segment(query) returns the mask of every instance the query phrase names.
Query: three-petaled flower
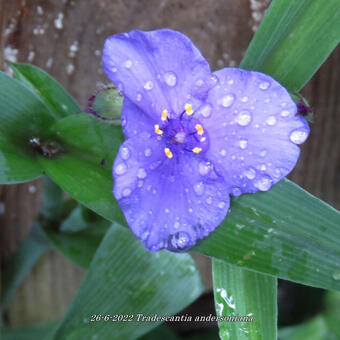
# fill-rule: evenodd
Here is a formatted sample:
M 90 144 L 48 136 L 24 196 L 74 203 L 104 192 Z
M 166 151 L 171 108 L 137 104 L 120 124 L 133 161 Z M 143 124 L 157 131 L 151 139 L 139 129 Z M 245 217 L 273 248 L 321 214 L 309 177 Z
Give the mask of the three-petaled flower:
M 114 194 L 134 235 L 141 240 L 149 251 L 157 251 L 164 248 L 175 252 L 187 250 L 212 232 L 226 216 L 230 205 L 230 195 L 234 196 L 268 190 L 293 169 L 299 156 L 300 149 L 297 145 L 305 141 L 309 133 L 309 126 L 303 117 L 296 115 L 297 108 L 286 89 L 271 77 L 262 73 L 234 68 L 225 68 L 212 73 L 207 62 L 199 51 L 185 35 L 167 28 L 149 32 L 137 31 L 111 36 L 106 41 L 103 53 L 104 71 L 124 95 L 121 121 L 126 140 L 122 145 L 113 166 Z

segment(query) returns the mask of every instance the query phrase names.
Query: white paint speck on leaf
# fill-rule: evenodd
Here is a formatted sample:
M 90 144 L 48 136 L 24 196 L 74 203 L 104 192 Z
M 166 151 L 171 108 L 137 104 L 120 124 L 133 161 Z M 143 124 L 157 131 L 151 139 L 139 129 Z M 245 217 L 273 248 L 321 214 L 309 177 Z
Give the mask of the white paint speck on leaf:
M 56 28 L 60 30 L 63 29 L 63 22 L 64 14 L 60 12 L 57 17 L 54 21 L 54 24 Z

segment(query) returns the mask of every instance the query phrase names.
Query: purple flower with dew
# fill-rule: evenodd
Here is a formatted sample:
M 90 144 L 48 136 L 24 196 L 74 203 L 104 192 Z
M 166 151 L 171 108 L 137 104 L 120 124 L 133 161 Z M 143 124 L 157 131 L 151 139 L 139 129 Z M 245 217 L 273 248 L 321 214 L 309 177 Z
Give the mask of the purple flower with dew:
M 189 38 L 178 32 L 167 29 L 145 32 L 137 30 L 109 37 L 106 41 L 103 53 L 104 70 L 124 96 L 121 121 L 126 140 L 121 146 L 113 166 L 113 174 L 115 181 L 113 192 L 134 235 L 143 242 L 148 250 L 157 251 L 164 248 L 175 252 L 186 251 L 214 231 L 227 215 L 231 196 L 268 190 L 294 168 L 300 153 L 298 145 L 305 141 L 309 133 L 309 128 L 305 118 L 296 115 L 297 108 L 286 89 L 271 77 L 262 73 L 232 68 L 225 68 L 212 73 L 207 62 Z

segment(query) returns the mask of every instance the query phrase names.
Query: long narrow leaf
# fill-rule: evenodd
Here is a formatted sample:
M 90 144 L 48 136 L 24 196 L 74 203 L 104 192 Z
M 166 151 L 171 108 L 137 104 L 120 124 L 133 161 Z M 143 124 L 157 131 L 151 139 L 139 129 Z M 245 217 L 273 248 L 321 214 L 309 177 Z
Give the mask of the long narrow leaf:
M 213 260 L 213 278 L 215 301 L 217 316 L 222 318 L 233 317 L 238 317 L 248 321 L 219 321 L 220 337 L 222 340 L 229 339 L 234 339 L 269 340 L 276 339 L 277 317 L 277 279 L 269 276 L 253 272 L 231 265 L 219 260 Z

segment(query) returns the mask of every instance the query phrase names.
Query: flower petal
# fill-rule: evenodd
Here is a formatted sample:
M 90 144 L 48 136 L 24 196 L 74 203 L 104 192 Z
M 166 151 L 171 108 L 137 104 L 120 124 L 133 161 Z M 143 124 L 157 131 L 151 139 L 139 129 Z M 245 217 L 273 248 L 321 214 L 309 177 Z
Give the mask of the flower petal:
M 114 194 L 134 235 L 141 240 L 150 251 L 155 251 L 165 248 L 174 252 L 186 251 L 214 230 L 226 216 L 229 206 L 229 198 L 223 178 L 216 174 L 211 164 L 204 161 L 200 156 L 185 152 L 171 159 L 165 157 L 163 141 L 144 134 L 126 140 L 122 145 L 114 164 L 113 173 L 115 181 Z
M 168 29 L 146 32 L 136 30 L 129 33 L 119 34 L 109 37 L 106 41 L 103 52 L 103 61 L 104 69 L 108 76 L 123 93 L 143 111 L 155 119 L 160 119 L 162 111 L 166 109 L 173 115 L 178 115 L 183 111 L 186 103 L 192 104 L 194 111 L 200 104 L 201 100 L 205 98 L 209 89 L 215 84 L 216 78 L 211 75 L 209 66 L 198 50 L 186 36 L 178 32 Z
M 205 127 L 209 131 L 210 141 L 210 147 L 206 155 L 220 170 L 225 180 L 228 184 L 228 190 L 232 195 L 237 196 L 243 193 L 253 193 L 259 190 L 264 192 L 289 173 L 294 167 L 298 159 L 300 150 L 297 145 L 305 141 L 309 133 L 309 126 L 304 118 L 296 115 L 296 106 L 286 89 L 271 77 L 262 73 L 232 68 L 225 68 L 214 73 L 220 82 L 210 90 L 206 104 L 199 112 Z

